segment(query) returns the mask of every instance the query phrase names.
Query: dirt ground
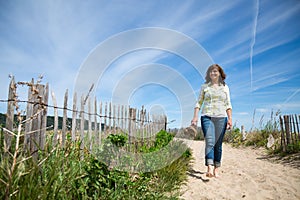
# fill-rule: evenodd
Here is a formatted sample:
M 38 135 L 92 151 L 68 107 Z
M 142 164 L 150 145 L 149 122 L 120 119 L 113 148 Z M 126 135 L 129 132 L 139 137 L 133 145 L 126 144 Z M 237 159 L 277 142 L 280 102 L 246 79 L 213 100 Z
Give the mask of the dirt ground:
M 204 141 L 188 141 L 186 142 L 193 151 L 194 159 L 193 167 L 189 174 L 187 185 L 182 188 L 183 194 L 181 197 L 186 200 L 213 200 L 226 199 L 234 200 L 239 199 L 252 200 L 265 200 L 269 199 L 292 200 L 300 200 L 300 159 L 296 156 L 292 159 L 279 159 L 275 157 L 269 157 L 263 149 L 256 149 L 249 147 L 245 148 L 245 147 L 236 148 L 232 147 L 228 144 L 223 144 L 223 151 L 222 166 L 219 171 L 220 177 L 216 178 L 209 178 L 205 176 L 206 168 L 204 164 Z

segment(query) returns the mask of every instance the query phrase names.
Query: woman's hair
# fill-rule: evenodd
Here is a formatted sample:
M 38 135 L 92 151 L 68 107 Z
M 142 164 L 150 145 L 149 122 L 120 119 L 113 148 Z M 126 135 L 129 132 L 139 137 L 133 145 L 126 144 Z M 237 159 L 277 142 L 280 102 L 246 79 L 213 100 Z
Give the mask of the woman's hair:
M 226 78 L 226 74 L 225 74 L 223 69 L 222 68 L 222 67 L 217 64 L 214 64 L 210 66 L 209 67 L 207 70 L 205 80 L 207 81 L 204 83 L 209 83 L 211 80 L 210 76 L 210 72 L 215 68 L 220 72 L 220 76 L 219 83 L 223 84 L 224 85 L 225 85 L 225 81 L 224 81 Z

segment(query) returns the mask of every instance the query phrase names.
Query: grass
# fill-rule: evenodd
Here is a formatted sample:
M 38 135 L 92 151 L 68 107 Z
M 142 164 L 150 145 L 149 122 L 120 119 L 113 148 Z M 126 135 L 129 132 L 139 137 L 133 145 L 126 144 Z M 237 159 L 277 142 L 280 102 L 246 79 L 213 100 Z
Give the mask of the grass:
M 232 131 L 227 131 L 224 138 L 224 141 L 230 143 L 234 146 L 246 146 L 263 147 L 267 149 L 269 154 L 274 154 L 282 156 L 286 156 L 291 154 L 300 152 L 300 141 L 295 142 L 287 146 L 285 152 L 280 144 L 281 138 L 281 133 L 279 119 L 280 110 L 275 113 L 271 112 L 271 116 L 269 120 L 265 123 L 263 123 L 263 116 L 261 117 L 260 122 L 260 128 L 252 129 L 250 131 L 244 140 L 242 134 L 238 128 L 234 127 Z M 273 146 L 268 148 L 267 145 L 270 134 L 274 138 L 275 142 Z
M 48 138 L 45 150 L 38 152 L 38 159 L 33 158 L 25 152 L 21 150 L 22 145 L 13 141 L 13 153 L 4 153 L 1 143 L 0 176 L 0 199 L 115 199 L 179 199 L 180 194 L 179 190 L 182 184 L 186 182 L 191 160 L 191 151 L 183 143 L 175 142 L 173 147 L 186 149 L 182 155 L 171 163 L 162 168 L 147 172 L 138 172 L 122 171 L 112 168 L 87 151 L 80 150 L 80 143 L 67 140 L 66 144 L 64 148 L 56 147 L 51 146 L 51 138 Z M 155 143 L 156 148 L 152 147 L 147 148 L 143 147 L 141 151 L 153 152 L 170 145 L 169 144 L 173 136 L 166 132 L 160 132 L 157 137 Z M 125 144 L 126 137 L 114 135 L 106 139 L 120 146 Z M 1 134 L 1 142 L 3 141 L 3 134 Z
M 132 148 L 138 153 L 143 155 L 144 163 L 131 157 L 126 157 L 118 158 L 119 154 L 125 146 L 128 139 L 126 135 L 118 134 L 109 136 L 102 142 L 102 146 L 99 147 L 97 157 L 86 150 L 82 150 L 80 142 L 71 142 L 69 137 L 64 148 L 56 147 L 51 146 L 52 137 L 47 138 L 47 142 L 44 150 L 38 150 L 38 160 L 23 150 L 22 134 L 20 126 L 17 132 L 13 133 L 14 138 L 10 152 L 4 152 L 3 146 L 3 128 L 0 127 L 0 199 L 112 199 L 116 200 L 120 199 L 179 199 L 181 186 L 187 182 L 187 172 L 190 168 L 192 157 L 192 152 L 185 144 L 178 140 L 173 140 L 175 136 L 165 131 L 158 132 L 153 143 Z M 261 124 L 261 128 L 253 130 L 248 134 L 245 141 L 239 129 L 235 127 L 230 131 L 225 134 L 224 141 L 232 144 L 235 146 L 244 146 L 266 147 L 268 135 L 272 134 L 275 139 L 281 138 L 277 120 L 272 116 L 270 120 L 265 124 Z M 287 147 L 287 151 L 283 153 L 281 147 L 277 144 L 270 152 L 274 154 L 286 155 L 296 152 L 300 152 L 300 141 L 298 143 Z M 122 170 L 112 167 L 116 158 L 122 166 L 131 166 L 136 169 L 152 169 L 143 171 L 127 170 Z M 166 162 L 166 158 L 177 158 L 173 160 Z M 175 153 L 182 152 L 179 156 Z M 54 135 L 49 132 L 49 136 Z M 155 166 L 163 166 L 158 168 Z

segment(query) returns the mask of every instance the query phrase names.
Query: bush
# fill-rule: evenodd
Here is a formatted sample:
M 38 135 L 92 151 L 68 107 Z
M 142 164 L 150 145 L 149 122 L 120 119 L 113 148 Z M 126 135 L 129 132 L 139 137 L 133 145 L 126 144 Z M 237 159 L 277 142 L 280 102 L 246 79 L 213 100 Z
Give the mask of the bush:
M 230 131 L 226 131 L 226 133 L 225 133 L 223 141 L 229 143 L 233 144 L 233 146 L 237 146 L 241 145 L 243 141 L 243 137 L 241 133 L 240 134 L 240 129 L 235 127 L 231 130 Z
M 79 143 L 67 141 L 64 148 L 55 148 L 50 145 L 46 146 L 45 151 L 39 151 L 38 160 L 32 158 L 24 153 L 20 152 L 17 157 L 16 168 L 10 176 L 10 170 L 13 163 L 10 155 L 1 152 L 0 169 L 0 192 L 0 199 L 105 199 L 178 199 L 180 186 L 186 181 L 187 177 L 186 173 L 189 168 L 191 159 L 191 151 L 181 142 L 172 142 L 173 135 L 165 132 L 158 133 L 154 146 L 162 148 L 169 146 L 172 149 L 185 149 L 184 153 L 178 158 L 168 165 L 160 169 L 154 171 L 137 173 L 132 173 L 110 168 L 107 164 L 98 159 L 87 151 L 82 151 Z M 127 139 L 124 135 L 110 135 L 107 140 L 115 145 L 124 146 Z M 108 143 L 103 142 L 104 148 L 109 149 Z M 173 151 L 165 151 L 169 153 L 167 156 L 172 156 Z M 159 160 L 151 160 L 154 162 L 162 162 Z M 152 148 L 151 151 L 157 151 L 158 149 Z
M 77 192 L 74 182 L 83 173 L 80 160 L 79 152 L 79 148 L 68 144 L 65 149 L 54 149 L 49 152 L 39 152 L 39 161 L 23 152 L 18 155 L 15 170 L 11 171 L 13 164 L 11 157 L 4 154 L 4 156 L 0 164 L 0 179 L 2 180 L 0 183 L 0 191 L 6 191 L 0 195 L 1 200 L 9 197 L 9 199 L 67 199 L 71 193 L 71 195 L 76 194 Z
M 249 133 L 247 136 L 245 143 L 246 146 L 265 147 L 266 147 L 266 145 L 268 141 L 269 133 L 265 130 L 260 130 L 262 131 L 257 130 L 256 131 Z
M 154 152 L 159 150 L 166 146 L 171 142 L 174 137 L 174 135 L 164 130 L 162 130 L 156 134 L 154 144 L 153 146 L 148 147 L 146 144 L 140 147 L 139 151 L 145 153 Z

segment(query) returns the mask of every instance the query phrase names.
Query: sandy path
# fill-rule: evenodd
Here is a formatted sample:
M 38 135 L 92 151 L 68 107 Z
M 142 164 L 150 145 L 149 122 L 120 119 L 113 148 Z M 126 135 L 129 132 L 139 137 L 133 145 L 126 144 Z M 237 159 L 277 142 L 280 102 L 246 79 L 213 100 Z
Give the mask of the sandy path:
M 188 145 L 193 149 L 193 154 L 195 158 L 193 166 L 193 170 L 189 175 L 188 184 L 183 189 L 184 193 L 181 198 L 188 200 L 217 199 L 230 199 L 234 200 L 239 199 L 272 199 L 289 200 L 300 199 L 300 169 L 276 162 L 272 162 L 268 159 L 265 159 L 266 157 L 262 150 L 258 150 L 250 148 L 234 148 L 227 144 L 223 144 L 223 153 L 222 166 L 220 169 L 220 178 L 209 178 L 205 177 L 206 168 L 204 165 L 204 141 L 187 141 Z

